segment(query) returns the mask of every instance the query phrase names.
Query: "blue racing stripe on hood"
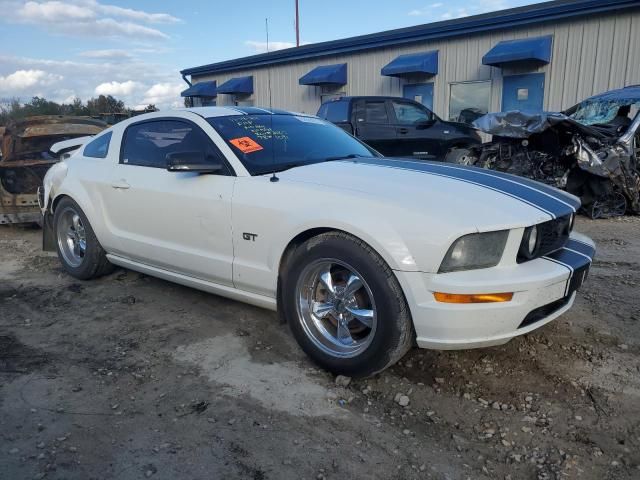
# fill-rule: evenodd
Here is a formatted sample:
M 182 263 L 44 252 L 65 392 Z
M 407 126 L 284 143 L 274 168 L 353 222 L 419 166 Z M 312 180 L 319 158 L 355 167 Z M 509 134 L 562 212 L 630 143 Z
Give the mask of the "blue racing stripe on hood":
M 511 175 L 484 169 L 433 162 L 405 160 L 401 159 L 373 158 L 369 159 L 359 158 L 353 162 L 407 170 L 450 178 L 469 183 L 498 192 L 517 199 L 547 214 L 553 218 L 564 216 L 575 212 L 580 205 L 575 199 L 564 194 L 560 191 L 534 181 Z
M 576 211 L 581 207 L 581 203 L 579 199 L 563 191 L 556 188 L 534 180 L 525 177 L 521 177 L 513 174 L 492 170 L 483 169 L 476 167 L 468 167 L 452 164 L 442 164 L 450 168 L 465 168 L 486 173 L 513 181 L 516 181 L 521 184 L 536 189 L 572 206 Z

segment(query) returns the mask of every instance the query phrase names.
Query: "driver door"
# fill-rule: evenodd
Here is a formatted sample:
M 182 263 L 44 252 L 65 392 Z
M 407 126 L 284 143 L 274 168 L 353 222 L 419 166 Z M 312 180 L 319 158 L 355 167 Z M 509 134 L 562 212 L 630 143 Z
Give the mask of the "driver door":
M 402 146 L 400 156 L 424 159 L 432 159 L 436 158 L 441 154 L 442 146 L 446 141 L 437 125 L 436 119 L 433 113 L 424 106 L 411 102 L 400 100 L 390 100 L 391 108 L 398 137 L 398 144 Z
M 231 231 L 231 200 L 235 177 L 221 153 L 201 127 L 185 119 L 171 118 L 145 121 L 129 125 L 123 134 L 119 163 L 115 167 L 106 201 L 105 215 L 116 238 L 120 255 L 138 262 L 226 285 L 232 285 L 232 269 L 233 253 Z M 167 155 L 178 152 L 200 152 L 204 152 L 204 159 L 223 161 L 225 168 L 218 174 L 200 174 L 193 172 L 167 172 Z

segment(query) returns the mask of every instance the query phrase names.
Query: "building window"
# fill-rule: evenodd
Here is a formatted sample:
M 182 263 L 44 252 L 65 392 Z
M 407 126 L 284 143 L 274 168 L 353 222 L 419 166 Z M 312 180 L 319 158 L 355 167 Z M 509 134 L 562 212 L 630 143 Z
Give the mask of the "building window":
M 488 113 L 490 107 L 491 87 L 491 80 L 486 81 L 451 83 L 450 86 L 449 111 L 449 120 L 454 121 L 459 121 L 465 123 L 469 123 L 483 115 Z
M 214 97 L 205 97 L 196 96 L 192 97 L 188 97 L 191 98 L 191 106 L 195 107 L 212 106 L 216 106 L 216 98 Z

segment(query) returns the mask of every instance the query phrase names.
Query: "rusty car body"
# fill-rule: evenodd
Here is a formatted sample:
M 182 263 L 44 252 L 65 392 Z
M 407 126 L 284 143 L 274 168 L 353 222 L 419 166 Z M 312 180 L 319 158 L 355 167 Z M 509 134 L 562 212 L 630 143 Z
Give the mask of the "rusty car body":
M 0 224 L 15 223 L 41 223 L 41 214 L 38 204 L 37 191 L 47 170 L 58 161 L 58 157 L 50 152 L 50 148 L 54 143 L 75 138 L 95 135 L 107 127 L 104 122 L 87 117 L 57 116 L 35 116 L 11 122 L 7 125 L 1 138 L 0 177 Z
M 472 123 L 476 128 L 493 136 L 492 141 L 476 148 L 464 163 L 524 176 L 565 190 L 581 198 L 583 212 L 592 218 L 618 216 L 627 213 L 640 214 L 640 175 L 638 169 L 640 154 L 640 86 L 631 86 L 606 92 L 587 99 L 562 113 L 529 113 L 517 111 L 491 113 L 477 119 Z

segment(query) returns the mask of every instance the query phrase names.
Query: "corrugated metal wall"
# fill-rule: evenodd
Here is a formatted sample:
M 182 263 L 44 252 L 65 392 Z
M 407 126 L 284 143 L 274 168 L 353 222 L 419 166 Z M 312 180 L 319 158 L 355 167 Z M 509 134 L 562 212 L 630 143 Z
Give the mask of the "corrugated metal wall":
M 640 11 L 619 14 L 585 17 L 573 21 L 546 23 L 534 28 L 515 28 L 502 31 L 399 47 L 380 49 L 360 53 L 332 56 L 274 66 L 232 72 L 228 74 L 194 77 L 192 81 L 217 80 L 219 86 L 231 77 L 254 75 L 254 93 L 249 99 L 257 106 L 269 106 L 268 75 L 271 75 L 272 107 L 315 114 L 320 104 L 321 87 L 298 85 L 298 79 L 316 66 L 347 62 L 348 68 L 348 82 L 345 86 L 325 92 L 352 95 L 388 95 L 401 96 L 403 84 L 434 82 L 434 111 L 444 118 L 448 118 L 449 104 L 449 86 L 451 82 L 492 80 L 490 110 L 500 111 L 502 92 L 502 75 L 523 73 L 545 72 L 544 110 L 556 111 L 565 109 L 587 97 L 600 92 L 633 84 L 640 84 Z M 481 65 L 482 56 L 499 41 L 553 34 L 552 63 L 538 68 L 503 69 Z M 404 79 L 380 76 L 380 69 L 401 54 L 418 52 L 439 49 L 439 73 L 433 77 L 421 76 Z M 233 95 L 218 95 L 218 105 L 233 105 Z

